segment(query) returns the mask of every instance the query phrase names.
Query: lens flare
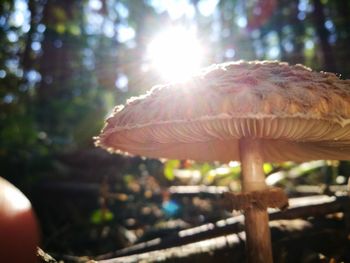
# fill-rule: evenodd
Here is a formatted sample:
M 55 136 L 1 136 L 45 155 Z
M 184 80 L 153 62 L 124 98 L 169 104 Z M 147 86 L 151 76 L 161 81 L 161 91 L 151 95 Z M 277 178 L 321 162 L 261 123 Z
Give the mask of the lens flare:
M 148 54 L 153 68 L 157 70 L 166 80 L 173 81 L 180 81 L 184 80 L 200 69 L 203 50 L 199 42 L 196 37 L 194 32 L 179 28 L 174 28 L 162 33 L 151 42 L 148 47 Z

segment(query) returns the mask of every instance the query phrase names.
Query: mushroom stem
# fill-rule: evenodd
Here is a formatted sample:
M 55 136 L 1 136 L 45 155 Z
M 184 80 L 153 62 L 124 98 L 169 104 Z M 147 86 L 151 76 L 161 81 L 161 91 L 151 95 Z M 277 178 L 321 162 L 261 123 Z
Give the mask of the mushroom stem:
M 247 262 L 252 263 L 272 263 L 273 261 L 272 257 L 271 238 L 269 226 L 269 218 L 266 209 L 262 209 L 253 206 L 245 211 L 245 221 L 246 243 Z M 267 188 L 265 181 L 265 176 L 263 170 L 263 159 L 261 149 L 261 140 L 249 139 L 241 139 L 239 144 L 242 172 L 242 184 L 243 192 L 259 191 Z

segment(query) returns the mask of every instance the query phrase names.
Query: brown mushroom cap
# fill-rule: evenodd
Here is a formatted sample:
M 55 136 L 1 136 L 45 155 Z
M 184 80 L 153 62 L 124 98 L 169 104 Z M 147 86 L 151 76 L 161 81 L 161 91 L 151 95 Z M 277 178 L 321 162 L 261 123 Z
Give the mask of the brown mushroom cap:
M 214 65 L 206 69 L 186 82 L 156 86 L 144 95 L 128 100 L 126 106 L 117 107 L 99 136 L 96 140 L 96 144 L 114 152 L 121 152 L 150 157 L 184 159 L 190 159 L 202 161 L 221 161 L 240 160 L 238 144 L 240 138 L 261 139 L 264 161 L 276 162 L 285 161 L 300 161 L 324 159 L 350 160 L 350 80 L 341 80 L 335 74 L 323 72 L 319 73 L 301 65 L 290 66 L 286 63 L 271 61 L 260 61 L 244 62 L 240 61 Z

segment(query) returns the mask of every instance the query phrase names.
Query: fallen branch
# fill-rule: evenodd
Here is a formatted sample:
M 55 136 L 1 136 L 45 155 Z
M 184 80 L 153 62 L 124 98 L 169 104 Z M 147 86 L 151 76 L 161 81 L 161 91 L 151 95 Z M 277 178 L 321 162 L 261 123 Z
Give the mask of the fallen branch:
M 39 247 L 37 247 L 37 254 L 39 261 L 39 262 L 48 263 L 57 263 L 56 258 L 55 260 L 52 256 L 45 252 Z

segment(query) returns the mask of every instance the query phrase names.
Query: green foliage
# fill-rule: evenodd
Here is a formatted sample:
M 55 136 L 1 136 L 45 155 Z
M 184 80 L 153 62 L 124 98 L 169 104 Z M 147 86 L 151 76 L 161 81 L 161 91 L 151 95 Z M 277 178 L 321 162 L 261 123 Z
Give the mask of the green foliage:
M 164 174 L 166 178 L 170 181 L 174 180 L 175 176 L 174 173 L 174 169 L 178 169 L 180 165 L 180 161 L 178 160 L 169 160 L 165 162 L 164 167 Z

